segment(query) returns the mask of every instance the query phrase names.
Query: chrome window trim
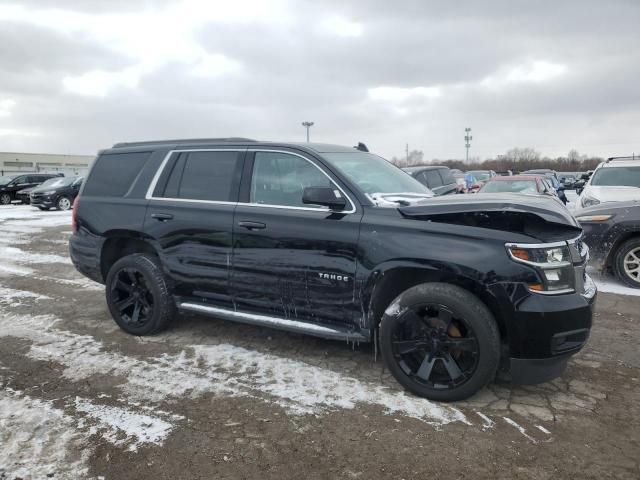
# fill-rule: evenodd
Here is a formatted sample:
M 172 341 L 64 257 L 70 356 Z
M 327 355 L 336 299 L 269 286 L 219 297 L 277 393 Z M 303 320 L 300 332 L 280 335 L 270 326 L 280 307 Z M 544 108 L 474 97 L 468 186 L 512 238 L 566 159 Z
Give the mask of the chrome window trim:
M 300 154 L 286 150 L 253 148 L 248 148 L 246 152 L 252 152 L 257 153 L 261 152 L 272 153 L 283 153 L 299 157 L 306 161 L 315 167 L 328 178 L 331 183 L 335 186 L 348 201 L 352 208 L 348 210 L 332 210 L 326 207 L 303 207 L 269 204 L 263 204 L 248 202 L 239 202 L 239 205 L 256 206 L 261 207 L 286 209 L 301 210 L 323 212 L 334 212 L 344 214 L 356 213 L 356 208 L 355 204 L 349 196 L 323 169 L 310 159 Z
M 337 212 L 335 213 L 350 214 L 356 212 L 355 204 L 342 188 L 321 168 L 315 163 L 302 155 L 292 152 L 284 150 L 266 149 L 253 149 L 222 148 L 218 149 L 178 149 L 169 151 L 161 163 L 152 180 L 145 196 L 146 200 L 156 200 L 174 202 L 182 202 L 221 205 L 230 205 L 234 206 L 239 205 L 257 207 L 319 212 L 324 213 Z M 216 151 L 257 152 L 283 153 L 297 156 L 310 163 L 323 173 L 330 181 L 344 196 L 349 202 L 351 206 L 351 210 L 332 210 L 326 207 L 302 207 L 279 205 L 251 203 L 252 202 L 236 202 L 178 198 L 168 197 L 154 197 L 153 193 L 162 174 L 169 160 L 174 153 L 193 152 L 202 152 L 207 151 L 216 152 Z
M 174 153 L 191 152 L 210 152 L 223 151 L 240 152 L 247 151 L 243 148 L 222 148 L 218 149 L 178 149 L 169 151 L 161 163 L 152 180 L 145 196 L 146 200 L 153 200 L 172 201 L 196 203 L 219 204 L 236 205 L 237 202 L 220 201 L 193 199 L 187 199 L 168 197 L 154 197 L 153 193 L 162 174 L 169 160 Z

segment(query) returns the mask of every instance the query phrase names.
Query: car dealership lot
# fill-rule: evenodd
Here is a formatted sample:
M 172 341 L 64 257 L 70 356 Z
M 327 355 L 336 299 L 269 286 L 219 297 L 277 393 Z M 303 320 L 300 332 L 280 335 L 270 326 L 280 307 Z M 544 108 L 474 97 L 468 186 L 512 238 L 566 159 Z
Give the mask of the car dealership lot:
M 194 316 L 182 316 L 168 331 L 153 337 L 132 337 L 121 332 L 109 317 L 101 286 L 79 276 L 68 259 L 66 242 L 71 230 L 69 212 L 40 212 L 28 206 L 8 206 L 0 209 L 0 404 L 0 478 L 82 477 L 135 478 L 298 478 L 303 474 L 310 478 L 413 478 L 421 475 L 484 478 L 638 478 L 640 442 L 640 338 L 639 291 L 625 288 L 608 278 L 597 278 L 601 289 L 596 308 L 595 324 L 588 346 L 572 360 L 566 374 L 550 384 L 516 388 L 507 383 L 494 384 L 467 402 L 439 404 L 403 394 L 370 347 L 328 341 Z

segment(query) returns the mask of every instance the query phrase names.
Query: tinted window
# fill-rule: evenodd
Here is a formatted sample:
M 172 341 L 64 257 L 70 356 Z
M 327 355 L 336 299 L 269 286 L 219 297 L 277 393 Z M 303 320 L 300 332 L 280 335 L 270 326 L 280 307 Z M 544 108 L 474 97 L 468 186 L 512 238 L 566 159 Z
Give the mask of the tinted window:
M 454 184 L 456 183 L 456 180 L 453 175 L 451 171 L 447 169 L 443 169 L 439 171 L 442 178 L 443 182 L 445 185 Z
M 174 185 L 177 180 L 175 176 L 182 175 L 178 186 L 176 198 L 196 200 L 221 201 L 231 201 L 231 191 L 239 153 L 234 151 L 207 151 L 203 152 L 191 152 L 179 158 L 168 181 L 168 187 Z M 164 196 L 169 196 L 169 188 L 167 188 Z
M 16 177 L 12 182 L 12 184 L 16 185 L 24 183 L 28 183 L 28 177 L 26 176 L 19 176 L 21 177 Z
M 284 153 L 266 152 L 257 152 L 255 156 L 250 193 L 250 202 L 262 204 L 301 207 L 309 208 L 311 206 L 302 203 L 303 190 L 307 187 L 313 187 L 334 186 L 326 175 L 310 162 L 297 156 Z
M 89 196 L 124 196 L 127 192 L 146 161 L 150 155 L 150 152 L 137 152 L 133 153 L 104 154 L 97 159 L 93 167 L 87 180 L 83 194 Z
M 441 178 L 437 170 L 432 170 L 424 172 L 424 173 L 426 177 L 427 185 L 430 189 L 432 189 L 443 185 L 442 179 Z

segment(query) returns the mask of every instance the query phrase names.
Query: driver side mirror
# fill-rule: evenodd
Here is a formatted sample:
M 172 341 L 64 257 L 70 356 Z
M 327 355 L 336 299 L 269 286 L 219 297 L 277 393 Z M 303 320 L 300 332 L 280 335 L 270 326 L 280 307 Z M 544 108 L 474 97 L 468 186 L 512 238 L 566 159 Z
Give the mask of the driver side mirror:
M 312 204 L 325 206 L 333 210 L 343 210 L 346 205 L 346 200 L 340 191 L 331 187 L 306 187 L 303 191 L 303 195 L 302 200 L 303 204 Z

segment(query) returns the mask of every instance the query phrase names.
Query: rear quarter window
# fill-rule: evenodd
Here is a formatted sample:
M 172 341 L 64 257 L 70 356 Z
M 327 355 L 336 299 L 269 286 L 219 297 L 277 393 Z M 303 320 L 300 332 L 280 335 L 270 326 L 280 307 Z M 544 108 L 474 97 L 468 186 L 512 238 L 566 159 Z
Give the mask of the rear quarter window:
M 119 197 L 124 196 L 129 190 L 132 184 L 152 152 L 133 152 L 129 153 L 103 154 L 99 157 L 92 168 L 86 183 L 83 194 L 87 196 L 96 196 Z

